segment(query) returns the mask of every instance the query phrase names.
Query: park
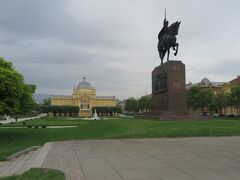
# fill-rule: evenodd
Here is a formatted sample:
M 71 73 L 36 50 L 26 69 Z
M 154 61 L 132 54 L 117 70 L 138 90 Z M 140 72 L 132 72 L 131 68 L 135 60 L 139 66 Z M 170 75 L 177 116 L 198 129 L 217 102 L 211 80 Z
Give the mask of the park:
M 154 2 L 132 2 L 126 1 L 115 3 L 105 0 L 101 3 L 94 0 L 90 2 L 78 1 L 49 2 L 45 1 L 34 4 L 24 0 L 23 3 L 0 2 L 2 21 L 0 28 L 0 180 L 151 180 L 161 180 L 184 179 L 198 180 L 227 179 L 232 180 L 239 179 L 240 157 L 240 79 L 238 65 L 239 54 L 237 40 L 234 34 L 239 27 L 226 20 L 222 13 L 227 7 L 234 8 L 238 7 L 238 2 L 234 5 L 209 3 L 207 8 L 204 2 Z M 227 8 L 229 19 L 239 17 L 239 13 L 235 14 Z M 227 25 L 226 32 L 215 27 Z M 212 23 L 211 27 L 202 26 L 204 21 Z M 207 12 L 203 15 L 201 9 Z M 187 5 L 193 9 L 186 9 Z
M 152 141 L 156 141 L 156 138 L 164 138 L 158 144 L 166 144 L 165 149 L 167 145 L 166 141 L 175 141 L 176 136 L 181 139 L 176 140 L 176 146 L 180 142 L 186 140 L 182 137 L 194 137 L 197 139 L 189 139 L 193 142 L 189 142 L 185 143 L 192 148 L 193 146 L 197 147 L 198 141 L 197 137 L 201 137 L 199 144 L 205 144 L 211 143 L 206 147 L 211 147 L 214 152 L 207 152 L 212 155 L 218 151 L 214 145 L 217 144 L 219 149 L 222 144 L 226 148 L 221 142 L 222 141 L 221 137 L 226 138 L 227 145 L 233 149 L 238 148 L 237 143 L 240 139 L 234 139 L 233 136 L 240 136 L 240 121 L 237 119 L 218 119 L 202 121 L 159 121 L 146 119 L 130 118 L 115 118 L 107 120 L 69 120 L 65 118 L 60 118 L 52 117 L 26 121 L 26 126 L 39 126 L 39 128 L 20 128 L 23 127 L 22 122 L 18 122 L 13 124 L 5 124 L 0 130 L 1 134 L 0 141 L 1 139 L 0 160 L 4 162 L 11 155 L 28 148 L 32 147 L 41 146 L 45 147 L 44 143 L 53 142 L 64 142 L 69 141 L 69 143 L 81 140 L 85 142 L 86 140 L 92 143 L 95 140 L 102 140 L 104 144 L 106 139 L 107 141 L 105 147 L 110 153 L 112 146 L 109 142 L 109 140 L 113 140 L 113 145 L 119 141 L 142 141 L 147 140 Z M 27 178 L 29 176 L 32 178 L 37 178 L 46 176 L 45 179 L 51 178 L 52 179 L 64 179 L 64 176 L 62 172 L 51 172 L 51 170 L 45 172 L 45 169 L 34 169 L 24 174 L 22 178 Z M 78 174 L 78 170 L 74 173 L 69 174 L 67 168 L 59 168 L 58 164 L 53 165 L 44 165 L 40 168 L 45 167 L 49 169 L 59 169 L 63 171 L 68 178 Z M 64 150 L 64 144 L 56 146 L 65 153 L 54 158 L 65 158 L 66 154 L 72 154 L 68 151 Z M 70 128 L 40 128 L 41 125 L 50 126 L 77 126 Z M 86 157 L 88 157 L 92 151 L 88 150 L 82 150 L 86 153 Z M 95 173 L 99 179 L 103 173 Z M 112 175 L 106 174 L 104 178 L 112 177 Z M 127 166 L 128 162 L 123 160 L 123 164 Z M 206 137 L 215 137 L 215 139 L 209 139 Z M 183 174 L 179 177 L 186 178 Z M 235 140 L 231 145 L 231 139 Z M 9 172 L 14 171 L 10 167 Z M 19 166 L 20 170 L 25 167 Z M 55 150 L 52 146 L 51 151 Z M 90 179 L 92 174 L 88 175 Z M 171 149 L 166 152 L 170 153 Z M 184 150 L 185 154 L 188 150 Z M 191 156 L 190 152 L 187 156 Z M 216 161 L 214 165 L 218 165 Z M 122 147 L 122 144 L 117 146 Z M 169 176 L 174 178 L 174 175 Z M 3 128 L 5 127 L 12 127 L 10 128 Z M 4 172 L 0 171 L 3 175 Z

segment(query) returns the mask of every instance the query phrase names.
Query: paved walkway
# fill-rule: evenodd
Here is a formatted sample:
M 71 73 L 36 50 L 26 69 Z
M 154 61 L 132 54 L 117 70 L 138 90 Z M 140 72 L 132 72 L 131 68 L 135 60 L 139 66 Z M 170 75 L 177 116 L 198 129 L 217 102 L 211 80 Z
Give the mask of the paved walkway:
M 19 122 L 33 119 L 37 119 L 42 118 L 47 116 L 47 114 L 40 114 L 40 115 L 32 117 L 24 118 L 18 118 L 17 120 Z M 14 118 L 8 117 L 7 116 L 7 120 L 1 121 L 0 122 L 0 123 L 5 124 L 11 123 L 12 122 L 16 122 L 16 121 Z
M 41 148 L 36 149 L 38 150 L 27 152 L 29 153 L 23 154 L 19 157 L 16 157 L 12 159 L 9 161 L 0 162 L 0 177 L 10 176 L 15 175 L 21 174 L 28 170 L 32 168 L 41 168 L 47 156 L 49 151 L 52 146 L 52 143 L 47 143 Z
M 240 176 L 240 137 L 223 137 L 219 138 L 183 138 L 161 139 L 146 139 L 102 141 L 88 141 L 66 142 L 57 142 L 53 144 L 42 167 L 59 169 L 65 172 L 68 179 L 75 180 L 118 180 L 122 179 L 131 180 L 153 180 L 157 179 L 182 180 L 193 179 L 214 180 L 227 180 L 234 179 L 239 180 Z
M 48 147 L 43 146 L 44 151 L 43 155 L 38 153 L 38 157 L 40 158 L 39 167 L 52 168 L 62 170 L 68 179 L 75 180 L 199 180 L 239 180 L 240 176 L 240 137 L 213 137 L 209 138 L 171 138 L 149 139 L 104 140 L 100 141 L 95 140 L 89 141 L 77 141 L 61 142 L 47 143 Z

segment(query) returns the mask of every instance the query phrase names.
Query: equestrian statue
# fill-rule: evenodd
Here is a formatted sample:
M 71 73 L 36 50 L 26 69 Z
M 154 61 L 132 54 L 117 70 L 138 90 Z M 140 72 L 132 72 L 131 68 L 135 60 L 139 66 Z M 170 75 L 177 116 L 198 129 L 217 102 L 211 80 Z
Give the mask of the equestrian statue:
M 181 23 L 177 21 L 169 26 L 168 25 L 169 23 L 166 18 L 166 9 L 165 11 L 165 16 L 163 24 L 163 28 L 161 30 L 158 35 L 158 48 L 159 56 L 161 60 L 161 64 L 163 64 L 163 60 L 165 56 L 166 52 L 167 54 L 167 61 L 169 61 L 170 48 L 171 48 L 175 51 L 174 54 L 176 56 L 178 52 L 179 43 L 178 45 L 176 36 L 178 35 L 178 30 Z

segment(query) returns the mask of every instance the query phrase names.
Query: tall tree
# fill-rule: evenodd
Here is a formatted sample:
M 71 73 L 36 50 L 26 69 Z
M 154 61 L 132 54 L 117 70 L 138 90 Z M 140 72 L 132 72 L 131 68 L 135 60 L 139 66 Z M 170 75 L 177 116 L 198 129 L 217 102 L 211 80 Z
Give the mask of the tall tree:
M 146 109 L 147 99 L 145 96 L 142 96 L 138 101 L 138 107 L 140 111 L 142 111 Z
M 188 108 L 192 108 L 195 111 L 200 108 L 201 108 L 203 113 L 205 107 L 206 108 L 207 108 L 212 112 L 215 106 L 214 96 L 212 92 L 210 91 L 201 90 L 199 87 L 191 87 L 187 92 L 187 100 Z
M 152 108 L 152 97 L 147 97 L 147 100 L 145 108 L 147 110 L 151 110 Z
M 188 90 L 187 91 L 187 95 L 186 93 L 187 101 L 188 108 L 192 108 L 195 112 L 200 106 L 200 102 L 199 104 L 200 98 L 200 89 L 197 87 L 192 87 Z
M 43 100 L 43 105 L 51 105 L 51 98 L 50 97 Z
M 32 93 L 35 89 L 35 87 L 26 85 L 24 82 L 23 76 L 18 72 L 16 71 L 11 62 L 4 60 L 4 58 L 0 57 L 0 115 L 16 115 L 14 114 L 24 113 L 30 109 L 29 107 L 32 102 L 33 102 Z
M 237 113 L 239 116 L 240 102 L 240 86 L 234 86 L 233 88 L 232 86 L 231 93 L 231 99 L 233 104 L 237 109 Z
M 220 91 L 220 92 L 216 94 L 215 98 L 216 102 L 216 108 L 221 111 L 220 112 L 222 115 L 222 110 L 224 110 L 224 114 L 226 115 L 226 109 L 229 104 L 229 98 L 227 94 L 226 94 L 222 91 Z
M 201 107 L 203 112 L 204 112 L 204 108 L 207 108 L 210 112 L 211 114 L 212 112 L 215 107 L 215 101 L 214 97 L 213 92 L 208 90 L 206 91 L 202 90 L 204 91 L 200 91 L 199 97 L 199 101 L 200 105 L 199 103 L 200 109 Z
M 146 96 L 142 96 L 138 101 L 138 107 L 140 111 L 149 110 L 151 109 L 151 97 Z
M 130 98 L 126 100 L 125 107 L 125 111 L 132 112 L 138 112 L 139 111 L 138 104 L 137 100 L 133 98 Z
M 23 87 L 23 89 L 20 100 L 20 106 L 19 113 L 22 114 L 26 114 L 32 111 L 33 111 L 34 107 L 36 104 L 33 97 L 33 93 L 35 92 L 36 88 L 36 86 L 35 85 L 31 85 L 25 84 Z

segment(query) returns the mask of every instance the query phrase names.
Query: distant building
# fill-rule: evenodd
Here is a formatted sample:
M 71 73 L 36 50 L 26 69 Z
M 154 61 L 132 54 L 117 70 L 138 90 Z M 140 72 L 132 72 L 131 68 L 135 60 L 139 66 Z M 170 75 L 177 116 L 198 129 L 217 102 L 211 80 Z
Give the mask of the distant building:
M 186 85 L 186 88 L 187 90 L 191 88 L 192 87 L 199 87 L 201 89 L 206 90 L 210 90 L 214 92 L 215 95 L 216 93 L 221 91 L 222 87 L 222 84 L 223 86 L 224 82 L 212 82 L 207 78 L 206 77 L 204 78 L 199 82 L 194 84 L 190 83 Z
M 239 74 L 236 78 L 230 81 L 225 83 L 222 85 L 222 89 L 225 93 L 230 94 L 231 93 L 231 89 L 233 86 L 240 85 L 240 77 Z
M 51 99 L 51 105 L 55 105 L 64 106 L 68 105 L 71 106 L 79 106 L 80 110 L 78 116 L 83 117 L 91 117 L 93 112 L 92 108 L 95 107 L 116 107 L 116 100 L 115 96 L 96 96 L 96 88 L 92 86 L 89 82 L 86 81 L 86 77 L 83 77 L 83 80 L 80 82 L 76 88 L 73 88 L 73 94 L 70 96 L 52 96 Z
M 193 84 L 191 83 L 187 84 L 186 87 L 187 90 L 191 88 L 192 87 L 196 87 L 196 86 L 203 90 L 207 90 L 211 91 L 215 94 L 216 94 L 222 91 L 223 92 L 227 94 L 229 94 L 231 93 L 231 89 L 233 86 L 240 85 L 240 77 L 239 74 L 236 78 L 228 82 L 212 82 L 207 78 L 203 78 L 201 81 L 201 82 Z M 228 115 L 232 114 L 233 115 L 237 115 L 238 113 L 237 109 L 234 107 L 228 107 L 225 109 L 216 109 L 215 112 L 217 114 L 224 114 Z M 209 111 L 210 110 L 204 109 L 199 109 L 198 112 L 201 113 L 205 113 Z M 205 112 L 202 112 L 203 111 Z
M 230 92 L 231 94 L 231 89 L 233 86 L 240 85 L 240 77 L 238 74 L 237 78 L 234 79 L 228 82 L 212 82 L 207 78 L 206 77 L 201 80 L 201 82 L 193 84 L 191 83 L 186 84 L 186 88 L 187 90 L 191 88 L 192 87 L 196 87 L 196 86 L 200 88 L 200 89 L 213 91 L 215 95 L 218 92 L 222 91 L 229 94 Z

